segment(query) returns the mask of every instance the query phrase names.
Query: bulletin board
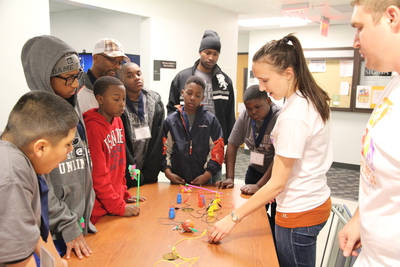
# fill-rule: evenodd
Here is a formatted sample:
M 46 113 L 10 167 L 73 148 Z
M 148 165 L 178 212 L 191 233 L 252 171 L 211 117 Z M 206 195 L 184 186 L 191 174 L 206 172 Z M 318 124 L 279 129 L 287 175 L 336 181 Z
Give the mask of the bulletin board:
M 310 66 L 310 70 L 314 78 L 319 86 L 326 91 L 327 91 L 331 100 L 330 105 L 331 108 L 341 108 L 350 109 L 351 103 L 351 92 L 353 75 L 344 73 L 343 68 L 346 68 L 346 63 L 352 63 L 352 58 L 342 58 L 340 59 L 322 59 L 316 60 L 308 59 L 307 62 L 308 65 L 316 64 L 319 62 L 323 65 L 320 70 L 311 68 Z
M 356 111 L 355 108 L 354 92 L 357 90 L 357 86 L 359 82 L 360 73 L 360 57 L 358 51 L 352 47 L 341 47 L 339 48 L 319 48 L 303 49 L 308 66 L 314 78 L 319 86 L 327 92 L 331 100 L 330 103 L 331 110 L 338 111 Z

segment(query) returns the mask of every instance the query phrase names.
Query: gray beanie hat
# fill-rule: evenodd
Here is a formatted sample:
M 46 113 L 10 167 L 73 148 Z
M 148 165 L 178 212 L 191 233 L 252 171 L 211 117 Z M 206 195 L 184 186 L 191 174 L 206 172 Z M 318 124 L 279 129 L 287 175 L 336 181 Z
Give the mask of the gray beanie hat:
M 204 33 L 200 46 L 199 51 L 200 52 L 206 49 L 213 49 L 218 51 L 219 52 L 220 52 L 221 46 L 219 35 L 214 31 L 210 30 L 206 30 Z
M 76 70 L 80 68 L 80 63 L 78 55 L 74 53 L 67 53 L 61 57 L 54 67 L 53 67 L 51 76 L 57 76 L 61 74 Z

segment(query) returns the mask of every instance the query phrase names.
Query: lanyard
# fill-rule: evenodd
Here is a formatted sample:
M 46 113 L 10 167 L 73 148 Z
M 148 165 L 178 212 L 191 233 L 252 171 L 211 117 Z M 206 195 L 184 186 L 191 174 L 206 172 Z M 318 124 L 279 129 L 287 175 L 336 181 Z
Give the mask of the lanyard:
M 138 101 L 138 110 L 135 109 L 132 102 L 129 98 L 128 96 L 126 99 L 126 103 L 128 107 L 132 112 L 138 116 L 141 122 L 143 122 L 144 118 L 144 107 L 143 94 L 141 91 Z
M 77 126 L 77 131 L 80 137 L 83 141 L 86 141 L 86 137 L 84 128 L 82 123 L 80 119 L 79 122 Z
M 270 111 L 267 116 L 264 120 L 262 125 L 258 134 L 258 137 L 256 134 L 256 122 L 252 119 L 251 118 L 251 123 L 253 131 L 253 136 L 256 149 L 257 148 L 258 148 L 264 136 L 268 125 L 272 117 L 272 110 L 270 107 Z
M 48 193 L 49 189 L 45 180 L 43 176 L 39 175 L 37 175 L 39 186 L 40 191 L 41 211 L 41 217 L 40 234 L 43 240 L 43 241 L 47 242 L 48 235 L 49 231 L 49 218 L 48 197 Z

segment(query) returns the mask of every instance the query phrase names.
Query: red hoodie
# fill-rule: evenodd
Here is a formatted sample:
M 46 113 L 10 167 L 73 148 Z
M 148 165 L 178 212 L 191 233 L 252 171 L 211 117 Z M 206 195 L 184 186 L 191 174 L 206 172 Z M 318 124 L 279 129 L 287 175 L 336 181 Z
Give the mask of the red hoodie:
M 96 197 L 91 217 L 91 221 L 94 225 L 102 216 L 108 214 L 123 216 L 125 211 L 126 204 L 125 200 L 132 196 L 127 190 L 125 175 L 126 162 L 125 143 L 125 135 L 122 120 L 118 117 L 114 117 L 112 123 L 107 122 L 105 118 L 97 112 L 97 108 L 84 112 L 83 116 L 87 130 L 88 141 L 93 167 L 92 175 L 93 183 L 93 187 L 96 194 Z

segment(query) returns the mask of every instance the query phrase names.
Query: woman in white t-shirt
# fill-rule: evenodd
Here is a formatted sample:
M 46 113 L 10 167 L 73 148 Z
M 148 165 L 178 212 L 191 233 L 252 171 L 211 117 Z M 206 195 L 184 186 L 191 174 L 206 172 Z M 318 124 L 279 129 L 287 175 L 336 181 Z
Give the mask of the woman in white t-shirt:
M 276 154 L 273 165 L 272 176 L 268 183 L 246 202 L 220 221 L 216 223 L 209 233 L 210 242 L 216 242 L 227 236 L 237 223 L 242 219 L 275 198 L 277 202 L 277 210 L 275 232 L 278 257 L 281 266 L 315 266 L 316 256 L 316 242 L 317 236 L 329 217 L 331 208 L 330 191 L 326 181 L 326 173 L 331 166 L 333 155 L 330 134 L 330 119 L 329 96 L 322 88 L 318 86 L 308 68 L 300 41 L 291 34 L 279 40 L 274 40 L 266 44 L 257 51 L 253 58 L 252 72 L 259 81 L 260 90 L 265 91 L 276 100 L 286 98 L 286 102 L 272 132 L 272 140 Z

